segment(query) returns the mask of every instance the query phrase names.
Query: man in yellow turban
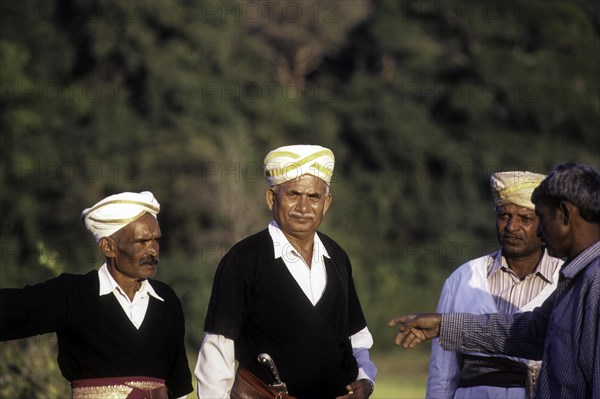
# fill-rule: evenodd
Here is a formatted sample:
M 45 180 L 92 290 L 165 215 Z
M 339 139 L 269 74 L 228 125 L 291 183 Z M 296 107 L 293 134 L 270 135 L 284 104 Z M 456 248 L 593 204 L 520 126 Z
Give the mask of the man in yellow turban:
M 333 199 L 329 189 L 333 174 L 335 159 L 331 150 L 317 145 L 295 145 L 277 148 L 266 155 L 263 169 L 269 186 L 266 191 L 266 202 L 273 215 L 273 220 L 266 229 L 239 242 L 223 257 L 217 270 L 204 328 L 205 334 L 195 372 L 199 398 L 295 397 L 301 399 L 328 398 L 367 398 L 372 393 L 376 370 L 368 354 L 373 341 L 367 326 L 354 285 L 350 260 L 345 252 L 334 240 L 317 230 Z M 265 368 L 265 354 L 269 355 L 279 372 L 275 373 Z M 257 396 L 251 393 L 261 391 L 265 396 Z
M 424 341 L 438 337 L 441 347 L 450 351 L 478 351 L 538 359 L 542 362 L 536 381 L 534 398 L 554 399 L 573 398 L 600 398 L 600 351 L 600 215 L 600 172 L 589 165 L 571 162 L 557 165 L 530 195 L 539 221 L 538 232 L 549 254 L 566 260 L 560 268 L 557 289 L 541 305 L 532 310 L 509 314 L 493 313 L 480 314 L 462 313 L 443 313 L 411 314 L 390 320 L 389 327 L 399 326 L 394 343 L 410 349 Z
M 81 213 L 86 228 L 94 235 L 106 262 L 99 268 L 84 275 L 64 274 L 42 283 L 20 289 L 0 289 L 0 340 L 16 339 L 56 331 L 58 339 L 58 363 L 64 377 L 71 382 L 73 399 L 96 399 L 179 398 L 184 397 L 193 390 L 184 344 L 184 318 L 181 303 L 173 290 L 166 284 L 150 279 L 155 275 L 159 258 L 159 240 L 161 233 L 157 217 L 161 207 L 152 194 L 148 191 L 140 193 L 127 192 L 109 196 Z
M 437 310 L 442 312 L 497 313 L 512 313 L 530 310 L 541 304 L 556 288 L 561 261 L 549 255 L 537 235 L 538 219 L 535 214 L 535 207 L 531 200 L 531 194 L 546 176 L 528 171 L 507 171 L 492 174 L 490 178 L 491 189 L 495 207 L 496 233 L 501 248 L 495 252 L 467 262 L 454 271 L 444 284 Z M 426 397 L 432 399 L 479 397 L 494 398 L 527 398 L 528 374 L 531 380 L 540 363 L 514 357 L 445 351 L 440 347 L 439 340 L 435 340 L 432 345 Z
M 330 186 L 334 168 L 335 162 L 334 154 L 330 149 L 315 145 L 292 145 L 278 148 L 268 153 L 264 160 L 264 172 L 269 186 L 276 186 L 291 180 L 298 178 L 303 175 L 308 174 L 320 178 L 328 186 Z

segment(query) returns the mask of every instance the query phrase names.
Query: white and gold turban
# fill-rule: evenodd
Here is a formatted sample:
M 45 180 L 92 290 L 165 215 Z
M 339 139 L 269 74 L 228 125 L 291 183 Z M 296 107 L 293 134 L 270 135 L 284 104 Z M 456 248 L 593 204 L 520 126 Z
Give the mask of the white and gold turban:
M 544 175 L 527 171 L 508 171 L 506 172 L 498 172 L 491 175 L 490 182 L 494 199 L 496 206 L 502 206 L 508 204 L 512 204 L 534 210 L 535 206 L 531 201 L 531 196 L 534 190 L 546 176 Z
M 83 221 L 86 227 L 94 236 L 97 242 L 103 237 L 110 236 L 130 223 L 138 219 L 146 213 L 150 213 L 155 219 L 160 210 L 160 205 L 150 191 L 145 191 L 140 193 L 126 192 L 109 196 L 91 207 L 84 210 L 81 215 Z
M 333 175 L 335 160 L 333 152 L 330 149 L 316 145 L 292 145 L 278 148 L 268 153 L 264 160 L 264 173 L 270 186 L 275 186 L 294 179 L 306 174 L 310 174 L 322 179 L 329 186 Z

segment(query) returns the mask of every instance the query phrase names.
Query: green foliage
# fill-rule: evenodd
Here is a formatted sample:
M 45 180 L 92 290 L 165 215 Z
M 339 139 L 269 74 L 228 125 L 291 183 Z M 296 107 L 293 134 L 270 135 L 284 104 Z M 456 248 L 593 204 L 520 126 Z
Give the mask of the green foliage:
M 47 334 L 31 338 L 3 343 L 0 347 L 0 390 L 2 398 L 20 399 L 43 398 L 67 398 L 71 395 L 69 383 L 62 378 L 56 362 L 56 334 Z
M 162 259 L 158 278 L 173 285 L 185 305 L 190 353 L 197 352 L 214 270 L 221 256 L 239 239 L 266 226 L 271 218 L 264 203 L 263 157 L 274 146 L 296 143 L 318 143 L 332 148 L 336 155 L 336 171 L 332 186 L 334 201 L 322 228 L 346 249 L 352 260 L 359 293 L 376 342 L 374 353 L 388 352 L 393 334 L 384 323 L 400 312 L 433 310 L 445 277 L 462 262 L 496 249 L 488 178 L 493 171 L 521 169 L 545 173 L 556 163 L 577 160 L 599 167 L 600 127 L 600 27 L 597 10 L 590 1 L 283 1 L 165 1 L 129 2 L 98 0 L 79 2 L 26 0 L 0 3 L 0 215 L 0 287 L 14 287 L 46 279 L 63 271 L 84 272 L 103 262 L 79 219 L 80 212 L 104 196 L 121 191 L 152 190 L 161 203 Z M 1 344 L 2 381 L 25 371 L 25 358 L 7 364 L 6 357 L 32 354 L 39 342 Z M 23 386 L 2 383 L 0 397 L 35 397 Z

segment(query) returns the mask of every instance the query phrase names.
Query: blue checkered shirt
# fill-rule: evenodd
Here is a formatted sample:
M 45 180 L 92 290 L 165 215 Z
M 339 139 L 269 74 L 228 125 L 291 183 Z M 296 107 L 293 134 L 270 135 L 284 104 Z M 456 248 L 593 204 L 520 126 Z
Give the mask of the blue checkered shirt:
M 475 315 L 463 313 L 450 313 L 442 315 L 440 343 L 444 350 L 498 353 L 543 361 L 537 381 L 535 399 L 600 399 L 600 240 L 562 266 L 557 289 L 542 305 L 530 312 L 511 314 L 493 314 Z

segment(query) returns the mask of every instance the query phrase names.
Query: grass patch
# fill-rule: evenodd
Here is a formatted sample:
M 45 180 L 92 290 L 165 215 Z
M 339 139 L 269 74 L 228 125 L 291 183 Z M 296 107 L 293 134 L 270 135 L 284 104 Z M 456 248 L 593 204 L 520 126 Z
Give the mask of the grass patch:
M 416 349 L 407 351 L 402 349 L 393 347 L 388 354 L 374 354 L 372 357 L 378 369 L 378 374 L 376 382 L 375 390 L 371 398 L 376 399 L 420 399 L 425 397 L 425 390 L 428 371 L 429 353 L 430 347 Z

